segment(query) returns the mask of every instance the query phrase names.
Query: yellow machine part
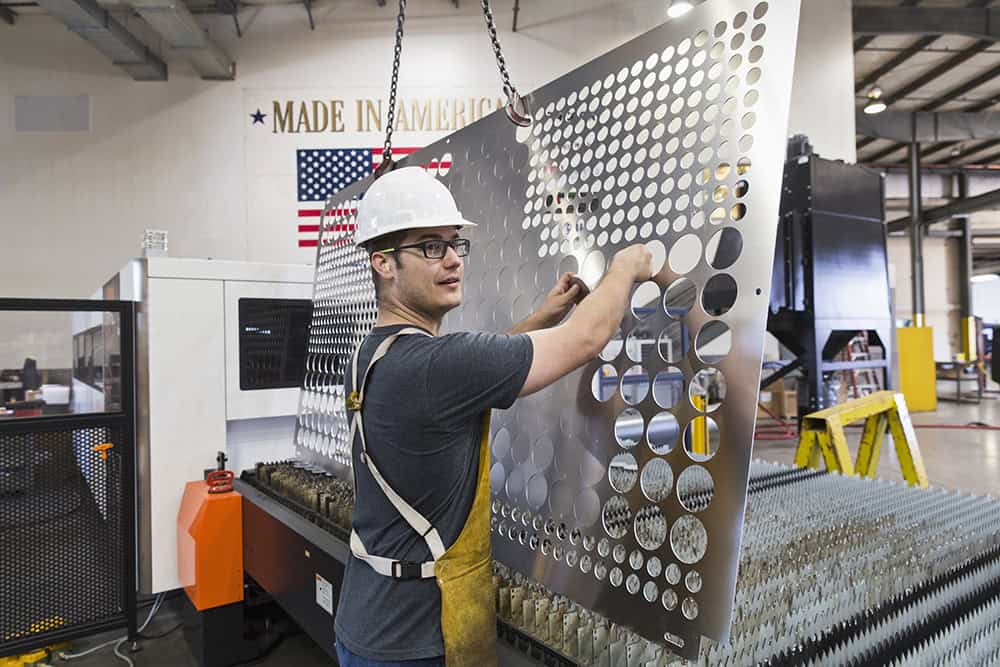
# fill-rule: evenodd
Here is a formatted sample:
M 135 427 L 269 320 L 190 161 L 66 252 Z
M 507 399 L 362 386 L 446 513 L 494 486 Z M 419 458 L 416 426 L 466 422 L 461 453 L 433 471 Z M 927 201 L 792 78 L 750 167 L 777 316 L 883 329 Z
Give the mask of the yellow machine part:
M 900 390 L 905 397 L 909 410 L 915 412 L 937 410 L 936 371 L 933 352 L 933 329 L 929 327 L 906 327 L 897 329 L 897 357 L 899 361 Z
M 903 394 L 891 391 L 880 391 L 806 416 L 803 420 L 795 461 L 798 467 L 820 468 L 822 458 L 828 470 L 843 474 L 874 478 L 886 429 L 892 433 L 893 441 L 904 479 L 911 485 L 927 488 L 928 480 L 914 429 L 910 420 L 906 400 Z M 845 434 L 844 426 L 865 419 L 864 428 L 856 463 L 852 462 Z
M 48 663 L 53 661 L 53 655 L 58 651 L 69 648 L 70 643 L 61 643 L 14 656 L 0 657 L 0 667 L 26 667 Z

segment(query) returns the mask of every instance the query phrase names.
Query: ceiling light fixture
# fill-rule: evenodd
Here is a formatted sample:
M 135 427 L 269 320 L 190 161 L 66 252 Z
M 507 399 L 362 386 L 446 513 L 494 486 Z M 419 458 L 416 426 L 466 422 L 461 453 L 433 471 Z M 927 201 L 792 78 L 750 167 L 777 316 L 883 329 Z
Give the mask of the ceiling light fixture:
M 987 274 L 982 274 L 971 277 L 970 282 L 977 283 L 981 283 L 992 282 L 1000 279 L 1000 275 L 993 273 Z
M 684 15 L 693 9 L 693 4 L 686 0 L 672 0 L 667 11 L 668 16 L 672 18 L 676 18 Z
M 881 113 L 887 109 L 887 105 L 882 99 L 883 91 L 878 85 L 874 85 L 867 94 L 868 101 L 864 108 L 864 113 L 871 115 Z

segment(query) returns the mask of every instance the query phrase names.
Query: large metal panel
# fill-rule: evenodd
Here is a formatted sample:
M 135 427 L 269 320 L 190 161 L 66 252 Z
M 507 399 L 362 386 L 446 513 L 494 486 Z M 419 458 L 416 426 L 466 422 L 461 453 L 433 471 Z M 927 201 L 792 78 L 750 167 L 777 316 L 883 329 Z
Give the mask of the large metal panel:
M 619 338 L 587 366 L 493 418 L 492 463 L 494 558 L 616 621 L 687 656 L 696 655 L 701 635 L 725 641 L 729 634 L 739 553 L 777 218 L 799 10 L 799 0 L 710 0 L 683 17 L 654 29 L 532 93 L 533 126 L 519 130 L 498 112 L 410 156 L 405 163 L 429 165 L 452 191 L 465 217 L 481 222 L 467 266 L 464 305 L 446 319 L 445 328 L 502 331 L 531 312 L 562 270 L 576 271 L 593 287 L 617 250 L 635 242 L 647 242 L 661 266 L 653 280 L 637 288 Z M 365 254 L 352 248 L 353 212 L 370 179 L 338 192 L 328 204 L 318 254 L 310 353 L 296 437 L 298 456 L 345 475 L 350 461 L 342 386 L 345 362 L 375 321 L 375 300 Z

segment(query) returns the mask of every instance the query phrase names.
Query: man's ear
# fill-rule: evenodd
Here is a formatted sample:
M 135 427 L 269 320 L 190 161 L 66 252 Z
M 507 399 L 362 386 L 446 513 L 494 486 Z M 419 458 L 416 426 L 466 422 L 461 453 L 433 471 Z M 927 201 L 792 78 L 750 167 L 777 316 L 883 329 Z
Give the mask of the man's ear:
M 395 277 L 396 263 L 392 261 L 387 254 L 377 252 L 372 254 L 371 259 L 371 266 L 384 281 Z

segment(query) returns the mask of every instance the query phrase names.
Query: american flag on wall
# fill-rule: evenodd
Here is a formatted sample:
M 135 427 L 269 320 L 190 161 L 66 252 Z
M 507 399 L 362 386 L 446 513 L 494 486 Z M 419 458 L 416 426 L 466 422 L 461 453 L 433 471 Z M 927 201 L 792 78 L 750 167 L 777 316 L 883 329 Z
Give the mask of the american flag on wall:
M 297 149 L 297 193 L 298 247 L 317 247 L 319 238 L 319 224 L 323 208 L 329 196 L 368 176 L 382 162 L 383 148 L 325 148 L 321 149 Z M 415 152 L 421 149 L 411 147 L 407 148 L 393 148 L 393 154 L 397 159 Z M 451 162 L 434 162 L 420 165 L 426 169 L 450 168 Z

